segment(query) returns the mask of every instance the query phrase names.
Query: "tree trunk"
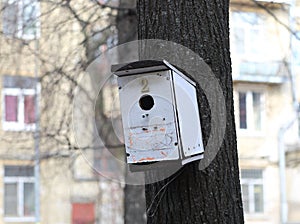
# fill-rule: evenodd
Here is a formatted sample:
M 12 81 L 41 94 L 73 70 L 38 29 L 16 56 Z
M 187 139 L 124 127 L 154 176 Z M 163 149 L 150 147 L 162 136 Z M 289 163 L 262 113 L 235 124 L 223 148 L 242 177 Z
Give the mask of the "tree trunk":
M 239 174 L 234 117 L 230 54 L 229 49 L 229 0 L 174 0 L 170 1 L 160 0 L 139 0 L 137 4 L 138 24 L 138 39 L 161 39 L 175 42 L 184 45 L 200 55 L 211 68 L 221 85 L 226 103 L 226 131 L 222 146 L 213 162 L 205 170 L 199 170 L 199 161 L 187 165 L 171 177 L 156 183 L 146 185 L 147 223 L 168 223 L 172 224 L 193 223 L 217 223 L 240 224 L 244 222 L 239 178 Z M 199 94 L 201 119 L 204 145 L 210 133 L 210 110 L 204 94 Z
M 124 224 L 141 224 L 146 223 L 145 206 L 146 208 L 145 195 L 145 187 L 142 185 L 130 185 L 126 184 L 124 190 Z M 120 0 L 120 8 L 128 8 L 128 10 L 119 10 L 117 18 L 118 40 L 118 44 L 122 44 L 130 41 L 137 40 L 137 20 L 135 4 L 135 0 Z M 123 50 L 119 52 L 119 58 L 137 58 L 136 51 L 134 51 L 128 47 L 127 50 Z

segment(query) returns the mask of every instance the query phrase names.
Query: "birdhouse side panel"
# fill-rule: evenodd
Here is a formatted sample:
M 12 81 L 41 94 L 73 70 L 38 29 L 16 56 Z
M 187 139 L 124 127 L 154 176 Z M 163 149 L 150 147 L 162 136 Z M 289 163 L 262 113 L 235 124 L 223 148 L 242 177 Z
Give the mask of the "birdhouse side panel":
M 182 145 L 182 150 L 185 157 L 203 153 L 204 151 L 203 143 L 202 138 L 202 134 L 200 120 L 200 116 L 198 106 L 196 87 L 181 76 L 174 72 L 173 71 L 173 75 L 175 90 L 175 96 L 178 114 L 179 128 Z

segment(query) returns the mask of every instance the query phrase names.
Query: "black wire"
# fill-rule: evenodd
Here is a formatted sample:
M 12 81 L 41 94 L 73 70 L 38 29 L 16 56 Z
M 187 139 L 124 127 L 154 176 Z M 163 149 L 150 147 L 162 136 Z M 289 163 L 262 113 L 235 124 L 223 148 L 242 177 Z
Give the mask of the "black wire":
M 149 207 L 146 211 L 147 216 L 149 217 L 153 217 L 157 211 L 158 209 L 158 207 L 162 199 L 166 192 L 167 188 L 167 186 L 171 183 L 183 172 L 186 167 L 183 167 L 173 178 L 164 185 L 161 188 L 156 194 L 153 199 L 152 202 L 151 202 Z M 152 212 L 154 213 L 149 213 L 153 206 L 156 199 L 160 194 L 159 200 L 158 200 L 154 211 Z

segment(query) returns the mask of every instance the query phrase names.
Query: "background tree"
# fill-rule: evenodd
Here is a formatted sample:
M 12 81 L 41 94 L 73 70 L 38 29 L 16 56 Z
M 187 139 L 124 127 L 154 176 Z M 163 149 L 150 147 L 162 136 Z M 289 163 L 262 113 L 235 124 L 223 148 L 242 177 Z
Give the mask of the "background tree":
M 145 193 L 145 189 L 144 185 L 130 185 L 126 184 L 124 190 L 124 222 L 130 224 L 139 224 L 146 223 L 146 210 Z M 137 40 L 137 27 L 136 4 L 136 0 L 120 0 L 119 6 L 122 8 L 129 8 L 126 10 L 119 10 L 118 13 L 116 26 L 118 31 L 118 44 L 122 44 L 131 41 Z M 137 58 L 137 52 L 129 47 L 126 51 L 119 52 L 119 58 L 128 58 L 133 57 Z M 122 54 L 126 52 L 126 56 Z

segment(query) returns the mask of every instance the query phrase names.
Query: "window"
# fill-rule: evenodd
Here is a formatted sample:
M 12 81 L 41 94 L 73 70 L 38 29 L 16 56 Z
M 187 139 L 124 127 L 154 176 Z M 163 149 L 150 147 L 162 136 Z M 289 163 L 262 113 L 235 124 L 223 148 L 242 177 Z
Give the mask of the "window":
M 269 52 L 266 50 L 269 42 L 267 38 L 267 29 L 266 18 L 263 14 L 252 12 L 243 12 L 239 11 L 237 12 L 232 12 L 231 16 L 232 32 L 232 37 L 231 37 L 233 49 L 239 57 L 239 60 L 243 61 L 246 63 L 264 60 L 266 59 L 266 54 Z
M 10 89 L 3 89 L 3 98 L 4 106 L 3 104 L 4 111 L 3 130 L 16 130 L 33 129 L 35 126 L 35 91 L 32 89 L 14 89 L 8 88 Z
M 249 91 L 247 92 L 239 92 L 238 94 L 239 100 L 238 98 L 239 106 L 239 128 L 242 129 L 254 131 L 262 131 L 262 127 L 263 107 L 263 94 L 260 92 Z
M 39 19 L 38 21 L 39 13 L 39 7 L 38 0 L 4 0 L 4 4 L 2 16 L 3 32 L 5 35 L 10 36 L 27 39 L 32 39 L 39 35 Z
M 244 211 L 247 214 L 253 214 L 262 213 L 264 212 L 264 208 L 263 179 L 263 171 L 260 169 L 242 169 L 241 172 L 241 177 L 242 195 Z
M 119 165 L 115 157 L 118 157 L 118 151 L 114 149 L 109 149 L 111 150 L 104 149 L 106 150 L 95 150 L 93 151 L 94 155 L 94 167 L 96 168 L 97 172 L 97 173 L 101 173 L 105 175 L 105 176 L 114 177 L 115 177 L 121 173 L 119 172 L 120 168 Z
M 5 221 L 34 221 L 35 210 L 34 201 L 35 203 L 34 190 L 34 168 L 31 166 L 5 166 L 4 171 L 4 211 Z
M 95 223 L 95 218 L 94 203 L 73 203 L 72 206 L 72 224 L 91 224 Z
M 257 58 L 260 53 L 265 53 L 265 45 L 269 42 L 266 42 L 265 20 L 264 16 L 257 13 L 251 12 L 242 12 L 233 12 L 232 15 L 233 32 L 234 36 L 233 35 L 234 44 L 236 51 L 239 55 L 244 55 L 250 57 Z
M 2 98 L 3 114 L 2 118 L 3 122 L 3 129 L 12 131 L 25 130 L 34 130 L 35 126 L 35 90 L 36 80 L 28 77 L 24 77 L 4 76 L 3 83 Z

